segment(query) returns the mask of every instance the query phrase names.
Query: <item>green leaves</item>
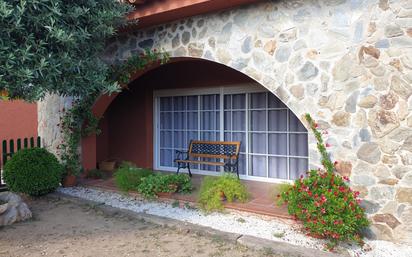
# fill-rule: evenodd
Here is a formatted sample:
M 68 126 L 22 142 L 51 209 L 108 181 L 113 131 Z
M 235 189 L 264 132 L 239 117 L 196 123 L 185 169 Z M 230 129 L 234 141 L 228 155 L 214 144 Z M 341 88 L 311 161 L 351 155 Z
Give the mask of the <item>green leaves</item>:
M 41 99 L 48 93 L 78 97 L 88 96 L 97 92 L 113 92 L 114 82 L 107 82 L 107 65 L 100 60 L 100 55 L 104 47 L 106 39 L 114 35 L 118 26 L 125 23 L 125 14 L 131 7 L 114 0 L 77 0 L 73 1 L 53 0 L 29 0 L 21 1 L 5 0 L 0 2 L 0 90 L 7 90 L 10 98 L 20 98 L 30 101 L 35 101 Z

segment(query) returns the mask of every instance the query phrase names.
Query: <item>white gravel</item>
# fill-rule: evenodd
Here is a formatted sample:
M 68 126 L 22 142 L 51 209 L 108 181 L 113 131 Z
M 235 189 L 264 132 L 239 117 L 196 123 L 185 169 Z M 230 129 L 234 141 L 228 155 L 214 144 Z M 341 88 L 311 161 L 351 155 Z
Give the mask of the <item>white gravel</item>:
M 81 187 L 75 187 L 71 188 L 59 188 L 58 191 L 65 194 L 105 204 L 113 207 L 130 210 L 139 213 L 144 213 L 173 219 L 209 227 L 222 231 L 253 236 L 266 239 L 285 242 L 300 246 L 318 249 L 323 249 L 326 241 L 312 238 L 307 236 L 300 232 L 298 227 L 278 219 L 268 218 L 251 214 L 240 212 L 216 213 L 206 214 L 197 209 L 177 208 L 172 207 L 171 204 L 154 201 L 147 201 L 138 199 L 117 193 Z M 389 256 L 404 257 L 412 257 L 412 247 L 402 245 L 398 245 L 385 241 L 366 240 L 366 243 L 373 249 L 365 253 L 359 246 L 354 246 L 346 247 L 352 256 L 373 257 L 385 257 Z

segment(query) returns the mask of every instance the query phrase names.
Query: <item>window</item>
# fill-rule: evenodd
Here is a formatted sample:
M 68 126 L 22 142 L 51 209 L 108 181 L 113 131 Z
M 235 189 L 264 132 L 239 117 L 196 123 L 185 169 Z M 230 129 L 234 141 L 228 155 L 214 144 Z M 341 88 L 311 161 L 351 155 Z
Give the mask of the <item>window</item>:
M 242 141 L 239 159 L 239 172 L 246 177 L 259 178 L 296 179 L 308 169 L 308 148 L 307 131 L 299 120 L 278 98 L 268 91 L 262 92 L 255 92 L 239 93 L 229 89 L 227 93 L 224 87 L 214 93 L 206 93 L 200 92 L 196 95 L 184 95 L 184 92 L 177 92 L 175 96 L 157 96 L 157 116 L 156 123 L 158 139 L 156 149 L 158 156 L 155 167 L 160 169 L 173 170 L 177 166 L 173 162 L 176 150 L 186 150 L 190 140 L 229 141 Z M 205 165 L 192 165 L 193 170 L 213 172 L 220 171 L 220 167 Z M 193 89 L 189 93 L 194 94 Z

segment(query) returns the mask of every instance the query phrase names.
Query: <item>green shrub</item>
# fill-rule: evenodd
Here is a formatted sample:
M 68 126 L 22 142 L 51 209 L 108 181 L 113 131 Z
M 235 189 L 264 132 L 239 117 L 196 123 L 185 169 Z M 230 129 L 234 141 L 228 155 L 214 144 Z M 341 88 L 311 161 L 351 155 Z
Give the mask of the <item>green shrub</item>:
M 201 208 L 207 212 L 215 210 L 223 210 L 224 208 L 222 201 L 223 196 L 229 202 L 236 200 L 243 202 L 247 201 L 249 197 L 249 194 L 246 188 L 237 177 L 232 174 L 225 174 L 219 177 L 206 177 L 203 179 L 199 194 L 199 203 Z
M 292 187 L 286 190 L 279 195 L 280 200 L 288 205 L 288 212 L 298 220 L 302 221 L 304 226 L 308 233 L 316 237 L 325 238 L 331 240 L 327 247 L 331 249 L 340 241 L 355 241 L 362 244 L 361 230 L 368 226 L 369 222 L 366 217 L 364 211 L 360 206 L 359 192 L 353 192 L 346 183 L 349 179 L 346 177 L 343 178 L 334 172 L 334 165 L 330 160 L 326 151 L 327 146 L 323 144 L 321 133 L 316 128 L 317 126 L 308 114 L 307 119 L 318 141 L 318 148 L 322 157 L 322 164 L 326 170 L 312 170 L 308 172 L 308 176 L 297 179 Z
M 191 180 L 189 176 L 185 174 L 170 174 L 166 175 L 158 174 L 153 175 L 143 179 L 141 184 L 138 187 L 138 192 L 143 196 L 147 198 L 155 198 L 157 193 L 165 193 L 169 192 L 173 193 L 175 192 L 184 193 L 189 193 L 192 191 L 192 187 Z
M 42 148 L 33 148 L 21 150 L 14 154 L 12 158 L 8 160 L 4 168 L 3 178 L 11 191 L 18 192 L 34 196 L 40 196 L 54 191 L 59 185 L 61 181 L 63 172 L 63 168 L 57 159 L 53 154 Z
M 142 179 L 149 176 L 153 174 L 153 171 L 148 169 L 144 169 L 138 168 L 136 166 L 129 162 L 123 162 L 114 174 L 115 182 L 116 186 L 121 190 L 126 192 L 132 190 L 137 190 L 138 187 L 142 181 Z

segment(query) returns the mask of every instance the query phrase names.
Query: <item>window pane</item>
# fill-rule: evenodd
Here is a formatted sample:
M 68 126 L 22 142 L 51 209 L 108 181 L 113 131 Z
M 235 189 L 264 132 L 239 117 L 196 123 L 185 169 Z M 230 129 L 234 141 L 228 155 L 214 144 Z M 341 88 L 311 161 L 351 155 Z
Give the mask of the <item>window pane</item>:
M 172 160 L 174 156 L 173 155 L 173 150 L 169 150 L 161 149 L 160 152 L 160 165 L 163 166 L 169 167 L 173 166 Z
M 186 97 L 182 96 L 176 96 L 178 97 L 173 97 L 174 109 L 175 111 L 184 110 L 186 109 Z
M 224 140 L 227 141 L 232 141 L 231 134 L 232 133 L 226 132 L 224 134 Z
M 172 148 L 172 132 L 166 131 L 160 131 L 160 147 L 165 147 Z
M 272 93 L 268 93 L 268 104 L 269 108 L 287 108 L 282 101 L 278 98 Z
M 305 174 L 308 169 L 308 160 L 303 158 L 290 158 L 289 161 L 290 179 L 292 180 L 296 179 L 300 177 L 300 175 L 305 175 Z
M 245 111 L 233 111 L 232 116 L 233 114 L 233 126 L 232 130 L 237 131 L 245 131 L 246 123 L 246 115 Z
M 268 157 L 262 156 L 251 156 L 250 160 L 251 162 L 251 175 L 253 176 L 266 177 L 266 158 Z
M 197 140 L 198 138 L 198 131 L 188 131 L 186 136 L 187 138 L 187 142 L 186 140 L 187 144 L 184 146 L 186 150 L 187 148 L 188 150 L 188 146 L 191 140 Z
M 187 115 L 187 121 L 188 127 L 186 128 L 191 129 L 197 129 L 198 127 L 198 113 L 196 112 L 188 112 Z
M 240 151 L 243 152 L 247 151 L 246 150 L 246 133 L 238 132 L 236 133 L 232 133 L 232 140 L 230 141 L 240 141 L 241 143 Z
M 203 95 L 202 97 L 201 95 L 202 101 L 202 110 L 214 110 L 216 107 L 216 99 L 215 95 Z
M 307 134 L 290 134 L 289 143 L 289 154 L 293 156 L 304 156 L 304 157 L 308 156 L 308 145 Z
M 220 130 L 220 112 L 215 112 L 215 124 L 214 122 L 215 126 L 214 129 L 216 130 Z
M 269 111 L 268 115 L 269 121 L 269 131 L 287 131 L 287 110 L 272 110 L 274 111 Z
M 224 98 L 224 109 L 226 110 L 231 109 L 231 99 L 232 95 L 225 95 Z
M 165 113 L 160 113 L 160 128 L 163 129 L 172 129 L 172 113 L 168 112 L 163 112 Z
M 186 121 L 185 112 L 175 112 L 174 115 L 174 128 L 177 129 L 185 129 L 185 128 Z
M 188 96 L 187 99 L 187 110 L 198 110 L 198 96 Z
M 251 136 L 250 145 L 251 143 L 250 152 L 253 153 L 257 153 L 266 154 L 266 134 L 264 133 L 252 133 Z
M 172 109 L 172 97 L 161 97 L 160 100 L 160 110 L 163 111 L 171 111 Z
M 249 108 L 253 109 L 262 108 L 266 108 L 266 94 L 265 92 L 263 93 L 256 93 L 250 94 L 250 104 Z
M 232 108 L 235 109 L 245 109 L 246 104 L 245 99 L 245 94 L 234 94 L 232 98 Z
M 307 132 L 306 128 L 303 125 L 299 119 L 290 111 L 289 112 L 289 129 L 290 131 L 299 132 Z
M 251 111 L 251 118 L 250 116 L 251 124 L 251 130 L 254 131 L 266 131 L 266 111 Z
M 210 141 L 215 141 L 215 133 L 213 132 L 201 132 L 201 140 Z
M 274 134 L 274 133 L 268 135 L 268 141 L 269 154 L 280 155 L 287 155 L 287 134 Z
M 232 124 L 231 112 L 229 111 L 225 111 L 224 114 L 224 129 L 227 130 L 231 130 L 231 122 Z
M 185 148 L 187 144 L 186 145 L 185 139 L 184 132 L 174 132 L 174 148 L 177 149 L 181 149 Z
M 202 119 L 201 128 L 203 130 L 214 130 L 215 126 L 214 117 L 214 112 L 210 111 L 203 111 L 201 114 Z
M 272 178 L 287 179 L 287 158 L 283 157 L 269 157 L 269 177 Z
M 239 157 L 239 162 L 238 160 L 239 168 L 239 174 L 241 174 L 245 175 L 246 173 L 246 155 L 244 154 L 240 154 Z

